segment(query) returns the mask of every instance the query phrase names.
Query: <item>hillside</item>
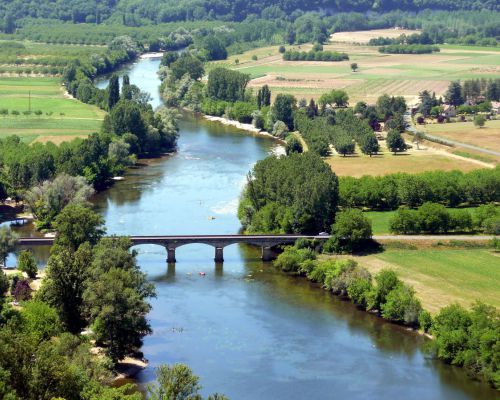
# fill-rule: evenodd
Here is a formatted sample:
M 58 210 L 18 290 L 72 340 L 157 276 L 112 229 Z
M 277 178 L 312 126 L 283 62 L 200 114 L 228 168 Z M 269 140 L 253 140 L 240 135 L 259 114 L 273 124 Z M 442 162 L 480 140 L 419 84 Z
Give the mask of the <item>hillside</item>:
M 193 20 L 208 20 L 219 19 L 229 21 L 241 21 L 251 14 L 268 19 L 287 17 L 296 10 L 305 11 L 321 11 L 328 14 L 343 12 L 384 12 L 396 10 L 407 11 L 420 11 L 426 9 L 455 11 L 460 10 L 485 10 L 500 11 L 500 3 L 495 0 L 408 0 L 404 1 L 392 0 L 287 0 L 280 1 L 272 0 L 233 1 L 219 0 L 204 1 L 200 0 L 100 0 L 93 1 L 78 0 L 5 0 L 0 3 L 0 16 L 3 26 L 3 30 L 8 32 L 14 27 L 13 22 L 26 17 L 62 20 L 75 23 L 112 21 L 130 25 L 142 24 L 146 20 L 154 23 Z

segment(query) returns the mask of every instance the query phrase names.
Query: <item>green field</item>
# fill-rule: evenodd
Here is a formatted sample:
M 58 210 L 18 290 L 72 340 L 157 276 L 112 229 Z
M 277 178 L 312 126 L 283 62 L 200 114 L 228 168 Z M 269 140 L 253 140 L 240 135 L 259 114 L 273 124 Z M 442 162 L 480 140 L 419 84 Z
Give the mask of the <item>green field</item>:
M 391 268 L 396 270 L 403 280 L 414 286 L 425 308 L 434 313 L 445 305 L 456 302 L 468 307 L 476 298 L 495 306 L 500 306 L 500 271 L 499 267 L 500 254 L 484 249 L 453 250 L 447 249 L 419 249 L 417 250 L 388 250 L 382 253 L 359 258 L 358 261 L 373 273 L 383 268 Z
M 441 52 L 433 54 L 412 55 L 396 54 L 380 54 L 376 46 L 354 45 L 347 43 L 334 43 L 324 46 L 325 50 L 347 52 L 351 60 L 339 62 L 284 61 L 278 51 L 278 46 L 256 49 L 230 57 L 227 61 L 214 63 L 210 67 L 221 65 L 249 74 L 252 79 L 250 86 L 256 88 L 268 83 L 274 95 L 281 92 L 293 94 L 297 97 L 318 97 L 327 90 L 342 88 L 348 92 L 351 104 L 362 100 L 373 104 L 381 94 L 401 95 L 412 101 L 424 90 L 435 92 L 438 96 L 444 94 L 450 81 L 459 79 L 500 78 L 500 52 L 498 48 L 467 46 L 440 46 Z M 352 61 L 358 62 L 358 72 L 352 73 L 350 66 Z M 310 49 L 311 45 L 305 44 L 296 50 L 305 51 Z M 251 58 L 256 55 L 257 60 Z
M 50 140 L 58 143 L 62 141 L 84 136 L 99 130 L 105 113 L 97 107 L 82 103 L 66 96 L 57 78 L 43 78 L 26 77 L 22 78 L 0 78 L 0 110 L 7 110 L 9 115 L 0 116 L 0 138 L 14 134 L 18 135 L 28 142 L 35 141 L 45 141 Z M 28 111 L 31 106 L 31 115 L 24 115 L 23 112 Z M 38 110 L 42 111 L 41 116 L 33 113 Z M 11 112 L 15 110 L 21 114 L 16 115 Z

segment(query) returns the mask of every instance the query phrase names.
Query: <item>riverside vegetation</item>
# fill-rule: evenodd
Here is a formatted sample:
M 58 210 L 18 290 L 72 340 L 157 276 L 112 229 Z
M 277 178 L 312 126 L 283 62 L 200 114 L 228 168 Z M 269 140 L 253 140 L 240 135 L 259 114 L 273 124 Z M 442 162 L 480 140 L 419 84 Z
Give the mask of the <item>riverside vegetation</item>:
M 145 316 L 150 307 L 146 300 L 155 293 L 135 263 L 135 254 L 127 251 L 129 243 L 123 238 L 102 239 L 102 220 L 87 208 L 87 200 L 93 189 L 103 189 L 137 157 L 157 155 L 175 149 L 177 130 L 177 112 L 167 108 L 155 113 L 147 103 L 147 97 L 125 78 L 121 90 L 118 77 L 112 77 L 107 91 L 94 87 L 93 78 L 135 58 L 142 50 L 167 50 L 161 65 L 162 96 L 168 107 L 184 107 L 249 123 L 287 141 L 287 157 L 266 159 L 258 163 L 250 175 L 239 208 L 239 217 L 249 232 L 315 232 L 332 229 L 333 237 L 324 245 L 327 252 L 350 252 L 364 245 L 371 236 L 371 227 L 361 212 L 344 206 L 364 207 L 361 202 L 385 208 L 422 206 L 410 215 L 423 227 L 423 214 L 446 221 L 442 208 L 425 202 L 481 204 L 498 201 L 498 169 L 469 176 L 445 175 L 426 186 L 426 193 L 409 189 L 416 181 L 408 174 L 387 185 L 378 183 L 379 191 L 367 200 L 363 191 L 353 197 L 321 158 L 332 150 L 345 156 L 355 152 L 357 144 L 362 152 L 371 156 L 379 151 L 375 132 L 383 122 L 388 131 L 387 142 L 393 153 L 404 152 L 408 148 L 401 134 L 405 127 L 406 102 L 400 97 L 381 96 L 374 107 L 359 102 L 353 110 L 345 109 L 349 99 L 345 90 L 333 90 L 316 101 L 297 100 L 289 94 L 278 94 L 272 105 L 270 89 L 264 85 L 255 96 L 247 87 L 250 75 L 202 64 L 264 44 L 297 44 L 315 42 L 314 58 L 334 60 L 338 56 L 319 49 L 331 34 L 342 30 L 391 27 L 424 28 L 414 45 L 402 38 L 398 43 L 381 43 L 387 51 L 416 52 L 444 42 L 496 47 L 498 30 L 498 4 L 488 1 L 474 2 L 441 0 L 400 4 L 373 2 L 285 2 L 277 6 L 268 1 L 227 4 L 218 2 L 201 5 L 192 1 L 151 3 L 132 1 L 92 5 L 72 0 L 53 8 L 43 1 L 33 12 L 31 1 L 5 2 L 0 7 L 2 37 L 11 40 L 27 39 L 51 43 L 108 45 L 83 57 L 69 57 L 59 62 L 47 59 L 40 61 L 41 69 L 25 66 L 38 63 L 18 43 L 4 46 L 8 67 L 3 72 L 15 72 L 22 63 L 25 73 L 60 74 L 69 93 L 84 103 L 93 104 L 108 112 L 100 133 L 59 147 L 50 144 L 27 146 L 14 137 L 1 141 L 2 195 L 25 199 L 38 219 L 39 228 L 55 228 L 60 233 L 51 254 L 46 279 L 32 304 L 29 283 L 23 279 L 16 281 L 12 293 L 22 306 L 19 312 L 2 303 L 1 351 L 8 356 L 0 360 L 3 397 L 33 399 L 59 397 L 70 399 L 137 398 L 128 388 L 112 389 L 107 386 L 112 367 L 122 356 L 136 352 L 150 328 Z M 435 335 L 435 355 L 447 362 L 463 366 L 472 374 L 498 387 L 498 311 L 479 303 L 470 312 L 454 306 L 446 308 L 433 318 L 423 310 L 412 289 L 401 282 L 393 272 L 383 271 L 373 279 L 365 270 L 350 261 L 328 262 L 317 261 L 309 245 L 300 244 L 285 251 L 277 263 L 283 270 L 303 274 L 337 294 L 347 295 L 361 307 L 375 311 L 392 321 L 421 327 Z M 178 377 L 188 382 L 187 394 L 197 398 L 198 382 L 186 368 L 159 369 L 159 387 L 150 391 L 153 398 L 173 395 L 167 385 Z M 107 358 L 92 358 L 87 339 L 77 333 L 89 324 Z M 288 132 L 299 129 L 310 151 L 302 155 L 302 142 Z M 480 178 L 465 195 L 459 190 L 475 178 Z M 487 226 L 498 226 L 498 214 L 490 214 Z M 414 12 L 427 5 L 442 10 L 438 12 Z M 329 5 L 336 13 L 330 16 L 316 11 Z M 2 273 L 0 299 L 9 290 Z M 367 17 L 363 12 L 368 8 L 381 12 Z M 69 195 L 62 201 L 54 201 L 60 193 Z M 23 269 L 30 271 L 28 260 L 23 260 Z M 208 83 L 201 83 L 207 67 Z M 455 191 L 447 191 L 449 181 Z M 180 56 L 176 51 L 187 46 Z
M 3 399 L 52 399 L 56 398 L 89 400 L 106 399 L 138 400 L 143 398 L 131 384 L 117 388 L 112 387 L 116 367 L 125 356 L 141 356 L 140 349 L 143 337 L 152 331 L 146 316 L 151 307 L 147 300 L 155 295 L 154 285 L 148 281 L 136 262 L 136 253 L 129 251 L 130 243 L 126 237 L 104 238 L 103 218 L 87 207 L 73 204 L 65 207 L 53 222 L 59 234 L 51 252 L 40 289 L 36 292 L 31 291 L 30 282 L 37 270 L 30 252 L 23 252 L 19 260 L 19 269 L 28 272 L 28 279 L 15 275 L 8 277 L 0 270 L 0 394 Z M 158 383 L 149 387 L 148 391 L 152 399 L 176 398 L 184 394 L 199 398 L 199 380 L 187 366 L 180 365 L 160 366 L 157 372 Z M 208 399 L 226 399 L 224 395 L 215 394 Z M 19 305 L 14 309 L 9 303 L 13 298 Z

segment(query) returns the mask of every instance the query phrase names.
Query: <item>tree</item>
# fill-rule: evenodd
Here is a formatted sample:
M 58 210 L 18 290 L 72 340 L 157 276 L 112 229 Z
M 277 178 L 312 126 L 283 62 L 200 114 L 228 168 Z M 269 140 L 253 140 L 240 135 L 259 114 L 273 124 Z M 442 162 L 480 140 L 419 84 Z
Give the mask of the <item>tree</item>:
M 415 296 L 415 292 L 413 288 L 403 283 L 399 283 L 386 295 L 386 302 L 381 305 L 381 314 L 383 318 L 393 321 L 407 324 L 408 325 L 416 326 L 418 323 L 419 316 L 422 310 L 420 302 Z
M 69 204 L 75 204 L 86 205 L 90 196 L 95 192 L 82 176 L 72 176 L 62 173 L 53 180 L 44 182 L 40 185 L 34 187 L 27 191 L 24 197 L 30 209 L 37 220 L 36 225 L 38 229 L 46 228 L 50 228 L 54 220 L 65 207 Z
M 188 74 L 192 80 L 196 80 L 200 79 L 204 75 L 204 70 L 203 63 L 197 58 L 193 56 L 188 53 L 182 53 L 182 55 L 176 60 L 170 64 L 171 76 L 176 81 L 180 80 L 184 75 Z
M 193 374 L 192 370 L 187 366 L 183 364 L 174 364 L 173 366 L 165 365 L 160 365 L 156 371 L 157 384 L 148 387 L 148 392 L 151 400 L 195 400 L 202 399 L 198 391 L 202 389 L 199 383 L 199 377 Z
M 325 243 L 324 247 L 326 251 L 345 252 L 351 252 L 358 249 L 372 237 L 372 229 L 370 220 L 365 216 L 361 210 L 357 209 L 348 209 L 337 213 L 335 221 L 331 228 L 332 232 L 332 237 Z
M 104 234 L 105 230 L 103 226 L 104 222 L 103 217 L 93 211 L 89 208 L 78 204 L 70 204 L 64 208 L 62 212 L 57 216 L 54 222 L 54 227 L 57 232 L 55 243 L 62 246 L 66 246 L 74 250 L 78 249 L 80 245 L 86 242 L 95 245 Z
M 221 40 L 214 36 L 210 35 L 203 40 L 201 46 L 201 50 L 204 57 L 207 61 L 222 60 L 226 59 L 228 54 L 226 49 L 224 45 Z
M 351 67 L 352 72 L 356 72 L 358 68 L 358 64 L 356 63 L 351 63 L 350 67 Z
M 335 89 L 331 91 L 322 95 L 318 101 L 318 103 L 321 107 L 324 112 L 327 105 L 331 107 L 335 106 L 338 107 L 344 107 L 348 105 L 349 96 L 345 91 L 341 90 L 335 90 Z
M 250 79 L 249 75 L 223 68 L 216 68 L 210 71 L 206 88 L 207 96 L 213 99 L 222 100 L 230 102 L 245 101 L 245 89 Z
M 285 151 L 286 149 L 286 154 L 288 155 L 292 153 L 301 153 L 303 152 L 303 148 L 301 143 L 297 137 L 293 135 L 289 135 L 286 139 L 286 146 Z
M 96 336 L 97 343 L 106 347 L 106 351 L 114 362 L 138 350 L 142 344 L 142 338 L 152 332 L 146 317 L 151 308 L 146 299 L 155 295 L 153 284 L 147 282 L 145 274 L 140 271 L 135 259 L 136 253 L 127 251 L 132 244 L 127 238 L 104 238 L 94 249 L 94 257 L 87 281 L 83 298 L 85 303 L 86 311 Z
M 257 105 L 259 109 L 259 110 L 263 107 L 270 106 L 271 102 L 271 92 L 268 85 L 264 85 L 263 87 L 259 89 L 257 96 Z
M 398 152 L 402 152 L 406 151 L 407 146 L 402 136 L 401 137 L 401 133 L 396 130 L 391 130 L 388 134 L 386 139 L 387 147 L 395 154 Z
M 125 74 L 122 79 L 122 92 L 121 97 L 124 99 L 128 100 L 132 100 L 133 92 L 130 84 L 130 80 L 129 75 Z
M 417 217 L 419 229 L 422 231 L 432 233 L 447 232 L 450 226 L 450 215 L 447 209 L 441 204 L 427 202 L 420 206 L 417 212 Z
M 271 112 L 273 117 L 275 121 L 283 121 L 291 131 L 293 128 L 293 113 L 295 109 L 296 105 L 296 99 L 293 95 L 285 94 L 278 94 L 272 107 Z
M 75 252 L 68 248 L 58 245 L 52 247 L 46 270 L 46 276 L 38 293 L 37 298 L 45 302 L 54 308 L 57 312 L 64 328 L 68 331 L 75 334 L 80 333 L 81 329 L 86 325 L 84 314 L 83 294 L 86 286 L 86 280 L 88 276 L 89 267 L 93 256 L 90 244 L 87 243 L 80 246 Z
M 401 282 L 394 271 L 389 269 L 381 269 L 375 276 L 375 285 L 372 290 L 369 294 L 368 299 L 368 309 L 373 310 L 375 309 L 380 311 L 383 304 L 385 304 L 388 295 L 395 287 L 401 283 Z
M 8 254 L 13 251 L 16 247 L 18 242 L 18 235 L 9 228 L 7 227 L 0 227 L 0 260 L 2 261 L 2 265 L 6 267 L 6 262 Z
M 1 269 L 0 272 L 0 312 L 1 310 L 1 304 L 6 292 L 10 286 L 8 277 L 7 276 Z
M 33 279 L 37 276 L 38 268 L 36 261 L 32 252 L 28 250 L 24 250 L 20 252 L 18 259 L 18 270 L 27 274 L 29 278 Z
M 374 134 L 370 134 L 372 135 L 365 135 L 360 145 L 361 149 L 361 150 L 364 154 L 368 154 L 371 158 L 372 154 L 376 154 L 379 150 L 379 146 L 378 141 Z
M 287 135 L 289 131 L 287 126 L 283 121 L 277 120 L 273 126 L 272 135 L 281 139 L 284 139 Z
M 476 127 L 481 128 L 485 125 L 486 119 L 483 114 L 478 114 L 474 116 L 474 121 L 473 119 L 474 124 Z
M 281 45 L 280 47 L 279 45 L 279 53 L 281 54 L 285 53 L 286 49 L 285 46 Z
M 446 103 L 451 105 L 458 106 L 463 105 L 464 101 L 462 93 L 462 89 L 459 81 L 452 81 L 449 86 L 447 91 L 445 94 L 445 99 Z
M 47 340 L 61 332 L 61 328 L 58 314 L 56 310 L 45 303 L 40 301 L 30 301 L 23 304 L 23 308 L 21 313 L 21 317 L 23 322 L 23 330 L 33 337 L 39 343 L 42 341 Z
M 107 93 L 108 91 L 108 110 L 112 110 L 115 105 L 117 104 L 120 99 L 119 77 L 115 74 L 114 74 L 110 77 Z

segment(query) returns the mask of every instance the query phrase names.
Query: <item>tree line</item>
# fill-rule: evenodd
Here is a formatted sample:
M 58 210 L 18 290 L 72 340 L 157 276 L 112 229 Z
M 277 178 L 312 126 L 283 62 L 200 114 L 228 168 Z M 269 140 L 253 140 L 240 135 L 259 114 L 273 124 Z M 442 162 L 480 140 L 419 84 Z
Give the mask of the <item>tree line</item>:
M 440 50 L 439 47 L 434 45 L 412 44 L 396 44 L 392 45 L 388 45 L 379 47 L 378 51 L 381 53 L 392 54 L 429 54 L 441 51 Z
M 349 60 L 349 57 L 347 53 L 341 53 L 333 51 L 322 51 L 324 50 L 316 51 L 312 50 L 307 52 L 305 51 L 300 52 L 298 51 L 289 50 L 282 54 L 283 60 L 288 61 L 342 61 Z
M 53 19 L 75 23 L 93 23 L 98 24 L 108 21 L 119 21 L 125 25 L 135 25 L 143 21 L 159 23 L 160 22 L 220 19 L 239 21 L 245 19 L 247 15 L 254 14 L 269 18 L 284 17 L 288 14 L 309 11 L 327 10 L 332 13 L 373 10 L 380 13 L 395 10 L 410 11 L 414 12 L 425 9 L 442 10 L 486 10 L 499 11 L 499 5 L 493 0 L 460 1 L 440 0 L 412 0 L 403 3 L 396 1 L 379 2 L 375 0 L 348 0 L 341 3 L 331 0 L 311 0 L 307 1 L 289 0 L 277 4 L 271 0 L 254 0 L 248 3 L 236 4 L 228 3 L 221 0 L 206 2 L 191 0 L 174 1 L 170 0 L 159 3 L 149 2 L 144 3 L 138 0 L 129 0 L 120 3 L 119 8 L 117 2 L 110 0 L 100 2 L 96 5 L 81 0 L 59 1 L 54 4 L 47 0 L 39 2 L 37 7 L 32 7 L 32 3 L 28 0 L 3 2 L 0 8 L 0 18 L 4 20 L 3 29 L 7 31 L 12 30 L 12 26 L 16 21 L 26 17 Z
M 333 294 L 351 300 L 359 309 L 372 312 L 389 321 L 414 328 L 430 334 L 435 338 L 426 344 L 426 352 L 431 356 L 449 364 L 463 367 L 471 377 L 482 381 L 498 389 L 498 370 L 494 356 L 497 344 L 499 311 L 495 307 L 476 301 L 468 311 L 456 303 L 443 308 L 434 316 L 424 309 L 416 295 L 414 288 L 401 280 L 393 270 L 383 269 L 373 276 L 370 272 L 352 259 L 330 260 L 317 260 L 314 248 L 315 244 L 308 241 L 298 240 L 294 246 L 286 247 L 273 264 L 285 273 L 302 277 L 316 283 Z M 345 214 L 346 219 L 353 216 Z M 332 231 L 337 231 L 333 226 Z
M 500 211 L 494 204 L 482 205 L 475 210 L 474 217 L 468 210 L 460 209 L 447 209 L 444 205 L 430 202 L 426 202 L 415 210 L 400 208 L 389 222 L 390 231 L 397 234 L 446 233 L 455 232 L 459 233 L 482 232 L 495 235 L 500 233 Z
M 469 172 L 452 171 L 448 172 L 436 171 L 412 174 L 403 173 L 391 174 L 383 176 L 364 176 L 360 178 L 348 177 L 341 177 L 339 181 L 339 205 L 343 207 L 356 207 L 377 210 L 386 210 L 395 209 L 403 205 L 413 208 L 428 202 L 439 203 L 449 207 L 455 207 L 462 204 L 475 205 L 500 201 L 500 168 L 491 169 L 482 169 Z

